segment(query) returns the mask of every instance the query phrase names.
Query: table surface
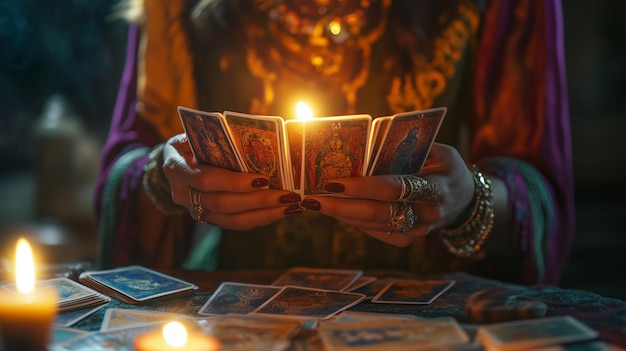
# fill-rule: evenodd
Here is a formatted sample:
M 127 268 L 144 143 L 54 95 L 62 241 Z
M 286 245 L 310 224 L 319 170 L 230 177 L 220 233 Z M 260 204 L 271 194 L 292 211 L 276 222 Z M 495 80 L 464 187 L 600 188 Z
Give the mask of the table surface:
M 604 297 L 589 291 L 564 289 L 552 286 L 519 286 L 488 279 L 461 272 L 444 275 L 437 278 L 455 280 L 454 286 L 432 303 L 427 305 L 377 304 L 365 301 L 349 309 L 352 311 L 415 315 L 426 318 L 445 317 L 453 317 L 461 324 L 471 324 L 464 311 L 468 297 L 474 293 L 488 288 L 511 287 L 519 290 L 518 294 L 544 302 L 548 307 L 547 316 L 571 315 L 599 332 L 599 339 L 606 342 L 626 349 L 626 301 Z M 114 299 L 106 307 L 81 321 L 71 327 L 88 331 L 99 331 L 106 308 L 122 308 L 152 310 L 180 313 L 198 317 L 197 312 L 222 282 L 236 282 L 256 284 L 269 284 L 285 271 L 279 270 L 270 270 L 202 271 L 190 271 L 178 269 L 156 269 L 161 272 L 197 285 L 199 289 L 191 296 L 150 302 L 137 305 L 128 305 Z M 381 277 L 397 276 L 402 277 L 417 277 L 406 273 L 390 271 L 367 271 L 363 274 Z

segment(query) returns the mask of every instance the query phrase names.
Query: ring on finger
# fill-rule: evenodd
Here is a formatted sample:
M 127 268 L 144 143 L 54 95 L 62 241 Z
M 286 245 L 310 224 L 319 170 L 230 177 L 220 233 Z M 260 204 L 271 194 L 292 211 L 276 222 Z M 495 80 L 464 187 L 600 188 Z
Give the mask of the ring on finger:
M 190 197 L 190 203 L 191 205 L 190 210 L 192 214 L 195 218 L 198 223 L 203 223 L 203 219 L 204 209 L 201 203 L 201 192 L 194 188 L 190 187 L 189 189 Z
M 397 200 L 398 201 L 423 201 L 436 202 L 439 200 L 440 194 L 438 183 L 428 181 L 415 175 L 405 175 L 400 177 L 399 177 L 401 184 L 401 192 Z
M 393 202 L 389 202 L 390 216 L 390 220 L 388 226 L 390 230 L 387 235 L 391 235 L 394 233 L 403 233 L 413 228 L 416 218 L 412 208 L 408 203 L 400 201 L 395 201 Z

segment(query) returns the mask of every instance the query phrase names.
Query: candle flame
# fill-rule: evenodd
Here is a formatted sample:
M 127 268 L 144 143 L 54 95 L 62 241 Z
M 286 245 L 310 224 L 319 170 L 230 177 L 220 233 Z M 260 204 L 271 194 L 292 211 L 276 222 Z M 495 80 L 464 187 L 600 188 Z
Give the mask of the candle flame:
M 296 106 L 296 114 L 298 119 L 304 120 L 308 120 L 313 119 L 313 115 L 311 110 L 307 104 L 303 102 L 298 102 Z
M 341 24 L 337 21 L 333 21 L 329 24 L 329 28 L 330 32 L 334 35 L 338 35 L 341 33 L 342 29 Z
M 187 342 L 187 332 L 184 326 L 179 322 L 173 321 L 167 323 L 163 328 L 163 337 L 167 344 L 175 348 L 181 348 L 185 346 Z
M 16 251 L 16 281 L 17 289 L 20 293 L 27 294 L 31 293 L 33 291 L 35 282 L 35 276 L 34 261 L 31 247 L 27 240 L 22 238 L 18 240 Z

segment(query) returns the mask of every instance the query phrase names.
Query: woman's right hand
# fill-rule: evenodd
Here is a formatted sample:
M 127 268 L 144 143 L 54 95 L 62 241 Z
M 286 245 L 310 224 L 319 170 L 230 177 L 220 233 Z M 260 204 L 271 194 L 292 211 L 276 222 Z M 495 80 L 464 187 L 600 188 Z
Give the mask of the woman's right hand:
M 164 159 L 163 170 L 165 175 L 169 182 L 173 201 L 178 204 L 187 208 L 194 219 L 211 223 L 226 229 L 241 230 L 248 230 L 269 224 L 288 215 L 304 211 L 299 205 L 301 199 L 298 194 L 283 190 L 268 189 L 269 180 L 265 175 L 232 171 L 221 168 L 198 164 L 193 155 L 187 136 L 183 133 L 170 138 L 165 145 L 163 152 Z M 195 200 L 199 200 L 201 210 L 191 202 L 195 195 Z

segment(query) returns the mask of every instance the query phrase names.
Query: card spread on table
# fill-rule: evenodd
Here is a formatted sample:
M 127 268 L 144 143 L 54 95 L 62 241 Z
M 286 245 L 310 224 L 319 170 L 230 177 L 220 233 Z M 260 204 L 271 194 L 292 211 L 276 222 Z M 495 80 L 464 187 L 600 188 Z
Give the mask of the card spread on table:
M 342 291 L 346 290 L 362 276 L 363 272 L 359 270 L 322 269 L 320 268 L 294 267 L 289 269 L 270 285 L 279 286 L 292 285 L 294 286 Z
M 487 348 L 490 350 L 522 350 L 594 339 L 598 336 L 598 332 L 588 327 L 573 317 L 569 316 L 559 316 L 557 317 L 551 317 L 491 324 L 480 326 L 477 332 L 476 339 Z
M 319 319 L 325 319 L 330 317 L 357 304 L 365 298 L 365 295 L 361 294 L 331 290 L 326 290 L 293 286 L 284 286 L 282 289 L 266 302 L 253 311 L 255 313 L 268 314 L 298 318 Z
M 118 308 L 109 308 L 105 312 L 101 326 L 100 331 L 104 331 L 141 325 L 157 323 L 190 318 L 181 314 L 147 310 L 122 309 Z
M 308 120 L 285 120 L 281 117 L 246 114 L 232 111 L 216 112 L 207 112 L 179 106 L 178 110 L 181 122 L 186 133 L 193 153 L 198 163 L 239 171 L 260 173 L 268 176 L 270 180 L 269 188 L 290 190 L 305 195 L 321 195 L 342 196 L 324 190 L 325 181 L 335 178 L 357 176 L 391 174 L 417 174 L 421 170 L 447 111 L 445 107 L 401 113 L 374 119 L 366 114 L 321 117 Z
M 81 283 L 103 293 L 127 303 L 134 304 L 157 299 L 185 295 L 191 293 L 198 288 L 193 284 L 137 265 L 136 265 L 107 270 L 82 272 L 79 278 Z
M 105 307 L 104 303 L 103 305 L 92 307 L 88 307 L 80 309 L 61 312 L 61 310 L 57 315 L 53 323 L 55 326 L 62 327 L 69 327 L 73 325 Z
M 377 303 L 402 304 L 430 304 L 453 286 L 455 282 L 451 280 L 391 280 L 371 301 Z
M 200 309 L 198 314 L 203 315 L 220 315 L 232 313 L 235 314 L 246 314 L 253 311 L 279 291 L 281 287 L 265 285 L 248 284 L 229 282 L 223 282 Z
M 325 323 L 320 325 L 319 330 L 325 349 L 331 351 L 346 350 L 391 350 L 448 349 L 444 346 L 468 343 L 469 337 L 453 317 L 442 317 L 428 319 L 412 320 L 388 319 L 384 320 L 349 323 Z

